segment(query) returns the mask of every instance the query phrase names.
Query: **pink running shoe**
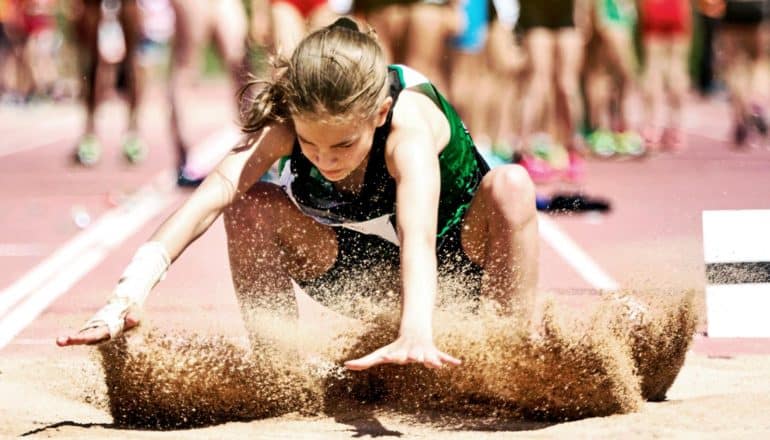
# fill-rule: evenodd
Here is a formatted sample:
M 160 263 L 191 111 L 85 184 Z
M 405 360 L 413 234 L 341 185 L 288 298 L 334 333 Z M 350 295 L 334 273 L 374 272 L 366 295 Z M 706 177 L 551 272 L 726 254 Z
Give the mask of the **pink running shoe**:
M 680 151 L 686 148 L 686 137 L 684 132 L 681 128 L 675 127 L 668 127 L 664 132 L 662 139 L 662 145 L 666 150 L 674 152 Z
M 644 140 L 645 147 L 647 151 L 654 152 L 660 151 L 662 147 L 661 143 L 662 139 L 661 131 L 656 127 L 651 125 L 644 128 L 641 132 L 642 137 Z
M 568 166 L 563 175 L 565 179 L 572 182 L 576 182 L 582 180 L 586 173 L 586 166 L 585 161 L 581 155 L 574 149 L 569 151 L 569 162 Z
M 530 154 L 523 154 L 518 164 L 526 169 L 534 183 L 546 183 L 551 181 L 555 178 L 557 174 L 547 161 Z

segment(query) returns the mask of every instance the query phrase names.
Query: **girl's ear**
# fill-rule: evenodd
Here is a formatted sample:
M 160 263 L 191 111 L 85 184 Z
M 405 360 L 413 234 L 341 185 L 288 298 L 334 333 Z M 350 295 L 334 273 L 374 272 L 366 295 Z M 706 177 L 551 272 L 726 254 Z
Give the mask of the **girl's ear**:
M 387 96 L 383 101 L 380 106 L 375 116 L 376 122 L 376 126 L 379 127 L 383 125 L 386 122 L 388 114 L 393 104 L 393 100 L 391 96 Z

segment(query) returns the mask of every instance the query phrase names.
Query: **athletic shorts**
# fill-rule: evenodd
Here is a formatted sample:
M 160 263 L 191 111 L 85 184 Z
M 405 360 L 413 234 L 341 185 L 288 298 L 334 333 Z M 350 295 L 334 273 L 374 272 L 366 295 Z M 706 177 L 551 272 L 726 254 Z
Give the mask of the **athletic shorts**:
M 689 4 L 681 0 L 642 0 L 640 8 L 641 24 L 644 36 L 672 36 L 686 34 L 690 32 L 690 15 Z
M 485 45 L 488 31 L 489 15 L 489 5 L 487 0 L 463 0 L 462 11 L 465 17 L 466 26 L 463 32 L 452 39 L 452 44 L 457 49 L 464 52 L 475 53 L 482 51 Z
M 520 9 L 518 22 L 516 27 L 517 31 L 523 32 L 538 27 L 555 30 L 563 28 L 571 28 L 575 26 L 574 19 L 574 0 L 520 0 Z
M 309 295 L 322 304 L 333 305 L 334 299 L 339 292 L 348 292 L 376 298 L 384 298 L 400 289 L 400 247 L 375 235 L 364 234 L 342 227 L 334 227 L 338 244 L 338 253 L 336 261 L 326 273 L 312 280 L 297 282 Z M 462 249 L 460 235 L 462 228 L 461 224 L 452 228 L 442 237 L 437 239 L 437 255 L 439 277 L 458 277 L 464 286 L 463 293 L 473 297 L 479 297 L 481 286 L 482 268 L 470 260 Z
M 770 12 L 770 0 L 727 0 L 725 10 L 722 20 L 726 24 L 749 25 L 759 24 L 769 18 Z
M 24 30 L 27 35 L 35 35 L 45 31 L 54 29 L 56 24 L 54 16 L 42 14 L 24 14 Z
M 272 0 L 272 4 L 279 3 L 285 3 L 291 5 L 299 11 L 301 15 L 305 18 L 309 18 L 316 9 L 324 5 L 328 2 L 325 0 Z

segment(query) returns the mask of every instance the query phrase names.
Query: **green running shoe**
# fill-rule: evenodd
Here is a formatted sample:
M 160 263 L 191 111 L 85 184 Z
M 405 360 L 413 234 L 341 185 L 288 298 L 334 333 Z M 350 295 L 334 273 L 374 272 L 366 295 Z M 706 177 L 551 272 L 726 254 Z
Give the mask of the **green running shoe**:
M 128 134 L 123 142 L 122 151 L 124 156 L 130 163 L 135 164 L 141 163 L 147 157 L 147 148 L 137 134 Z
M 588 145 L 591 152 L 598 157 L 608 158 L 614 155 L 617 150 L 616 139 L 611 131 L 599 129 L 590 134 L 588 138 Z
M 545 161 L 555 170 L 560 171 L 566 170 L 569 165 L 569 159 L 567 150 L 564 146 L 555 142 L 548 134 L 538 134 L 531 137 L 530 146 L 533 156 Z
M 100 160 L 101 154 L 101 146 L 98 140 L 94 134 L 86 134 L 81 139 L 77 146 L 76 155 L 76 160 L 81 164 L 87 166 L 93 166 Z
M 644 155 L 646 151 L 643 138 L 637 133 L 633 131 L 626 131 L 616 135 L 616 149 L 617 153 L 630 156 L 637 157 Z

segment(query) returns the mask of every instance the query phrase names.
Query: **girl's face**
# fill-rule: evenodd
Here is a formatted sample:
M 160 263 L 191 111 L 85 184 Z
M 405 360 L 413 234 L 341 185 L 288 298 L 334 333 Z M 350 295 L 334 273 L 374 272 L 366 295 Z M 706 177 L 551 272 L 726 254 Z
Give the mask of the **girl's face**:
M 309 115 L 293 116 L 294 127 L 302 152 L 327 180 L 335 182 L 342 180 L 362 165 L 371 148 L 375 130 L 385 122 L 389 110 L 393 100 L 388 96 L 374 117 L 362 120 L 353 119 L 348 122 L 323 122 Z

